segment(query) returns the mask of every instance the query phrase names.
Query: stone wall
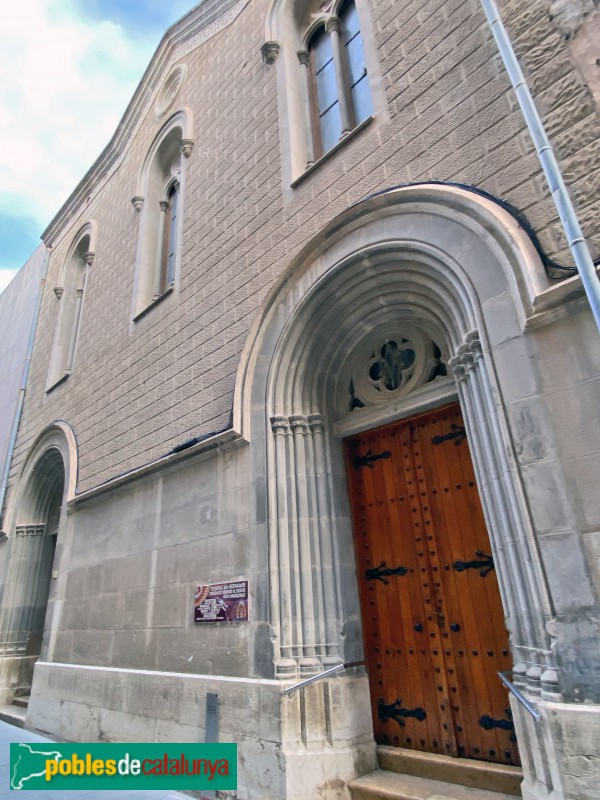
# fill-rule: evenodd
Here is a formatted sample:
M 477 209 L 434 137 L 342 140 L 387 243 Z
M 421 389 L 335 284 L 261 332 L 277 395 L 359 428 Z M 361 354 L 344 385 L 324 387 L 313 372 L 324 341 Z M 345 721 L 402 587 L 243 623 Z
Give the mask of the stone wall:
M 180 59 L 190 67 L 176 104 L 193 108 L 197 131 L 195 148 L 186 165 L 181 275 L 174 293 L 134 325 L 131 321 L 139 217 L 130 204 L 144 157 L 160 125 L 155 118 L 152 92 L 143 99 L 147 110 L 109 174 L 94 184 L 85 205 L 58 225 L 43 304 L 26 409 L 13 466 L 13 481 L 35 436 L 55 418 L 66 418 L 75 429 L 80 453 L 79 489 L 86 489 L 163 454 L 191 436 L 219 430 L 228 424 L 235 373 L 247 334 L 270 287 L 307 242 L 329 220 L 363 196 L 403 182 L 438 180 L 471 183 L 506 199 L 526 213 L 549 254 L 562 261 L 569 260 L 537 162 L 477 0 L 413 2 L 359 2 L 360 15 L 371 20 L 389 119 L 366 127 L 291 190 L 283 186 L 281 167 L 284 120 L 278 119 L 277 64 L 267 67 L 261 59 L 268 0 L 251 0 L 231 24 Z M 583 216 L 584 227 L 598 253 L 597 200 L 593 180 L 585 183 L 598 163 L 593 99 L 573 58 L 572 48 L 588 23 L 567 41 L 548 18 L 546 3 L 537 2 L 523 10 L 519 3 L 506 4 L 503 10 L 529 72 Z M 97 256 L 88 277 L 74 371 L 66 382 L 45 395 L 49 355 L 57 314 L 57 300 L 52 292 L 74 234 L 89 217 L 98 222 Z
M 206 718 L 206 697 L 209 692 L 218 695 L 218 729 L 220 742 L 235 742 L 238 746 L 238 790 L 227 794 L 239 800 L 308 800 L 335 800 L 347 796 L 344 781 L 375 768 L 375 761 L 366 677 L 344 677 L 313 686 L 301 693 L 285 696 L 279 681 L 242 680 L 170 673 L 94 668 L 73 668 L 63 664 L 37 663 L 34 694 L 27 714 L 35 729 L 59 740 L 122 742 L 204 742 Z M 328 721 L 327 736 L 315 736 L 310 724 L 325 716 Z
M 187 460 L 184 465 L 138 481 L 89 501 L 77 504 L 69 513 L 62 531 L 58 578 L 53 592 L 48 621 L 49 635 L 45 642 L 45 655 L 53 661 L 125 668 L 244 676 L 273 677 L 273 660 L 268 628 L 268 583 L 264 579 L 264 564 L 267 558 L 264 519 L 252 474 L 248 468 L 248 449 L 244 448 L 206 460 Z M 194 593 L 197 585 L 241 579 L 248 579 L 251 597 L 250 622 L 226 626 L 194 623 Z

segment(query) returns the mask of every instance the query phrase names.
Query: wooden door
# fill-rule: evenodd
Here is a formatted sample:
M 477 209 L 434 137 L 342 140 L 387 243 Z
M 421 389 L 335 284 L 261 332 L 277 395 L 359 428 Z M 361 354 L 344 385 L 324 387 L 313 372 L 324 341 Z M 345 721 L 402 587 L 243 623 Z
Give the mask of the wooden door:
M 345 443 L 346 464 L 351 498 L 358 579 L 362 611 L 364 644 L 371 690 L 375 736 L 378 743 L 512 764 L 519 763 L 507 693 L 496 673 L 511 668 L 503 611 L 488 537 L 459 406 L 454 405 L 349 438 Z

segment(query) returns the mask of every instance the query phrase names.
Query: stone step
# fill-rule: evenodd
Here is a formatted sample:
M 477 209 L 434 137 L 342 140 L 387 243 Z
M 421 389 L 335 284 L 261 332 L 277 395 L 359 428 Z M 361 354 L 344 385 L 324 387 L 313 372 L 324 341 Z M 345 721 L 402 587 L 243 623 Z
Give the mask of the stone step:
M 520 797 L 521 795 L 520 786 L 523 778 L 521 769 L 513 766 L 462 758 L 456 758 L 439 754 L 386 746 L 378 746 L 377 753 L 379 766 L 382 770 L 460 785 Z
M 352 800 L 514 800 L 514 795 L 511 795 L 409 775 L 401 775 L 397 773 L 383 770 L 378 770 L 370 774 L 353 780 L 348 784 L 351 794 Z
M 0 720 L 21 728 L 25 728 L 26 709 L 15 705 L 5 705 L 0 707 Z
M 19 696 L 13 697 L 13 705 L 26 709 L 30 700 L 30 695 L 25 695 L 23 696 Z

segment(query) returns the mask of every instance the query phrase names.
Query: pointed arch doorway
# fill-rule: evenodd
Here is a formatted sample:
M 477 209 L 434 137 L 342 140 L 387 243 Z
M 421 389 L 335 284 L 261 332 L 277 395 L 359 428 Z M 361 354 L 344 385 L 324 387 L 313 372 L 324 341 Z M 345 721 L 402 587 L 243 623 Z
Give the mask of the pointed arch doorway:
M 495 674 L 511 667 L 508 639 L 493 559 L 459 404 L 455 403 L 346 438 L 344 448 L 352 515 L 365 656 L 368 668 L 375 739 L 377 743 L 502 763 L 520 763 L 507 692 Z

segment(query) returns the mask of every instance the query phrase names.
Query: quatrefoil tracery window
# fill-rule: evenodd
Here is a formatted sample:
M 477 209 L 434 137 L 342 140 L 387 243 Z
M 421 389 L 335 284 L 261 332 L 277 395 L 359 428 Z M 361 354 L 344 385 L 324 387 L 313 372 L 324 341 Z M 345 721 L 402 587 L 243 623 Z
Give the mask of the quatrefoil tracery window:
M 417 329 L 402 328 L 390 331 L 386 334 L 379 332 L 368 337 L 358 348 L 347 369 L 343 384 L 344 388 L 343 413 L 360 408 L 388 403 L 409 393 L 415 389 L 438 378 L 448 374 L 439 346 L 427 336 Z

